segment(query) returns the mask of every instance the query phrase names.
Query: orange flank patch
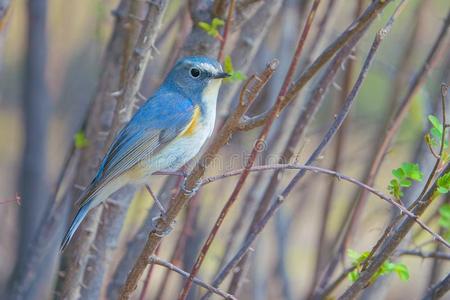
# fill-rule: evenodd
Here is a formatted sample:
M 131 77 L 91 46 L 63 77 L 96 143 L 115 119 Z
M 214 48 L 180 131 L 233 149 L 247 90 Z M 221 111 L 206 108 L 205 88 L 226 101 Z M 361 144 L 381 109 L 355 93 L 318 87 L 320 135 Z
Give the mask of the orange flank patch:
M 200 107 L 198 106 L 197 105 L 194 109 L 193 115 L 191 120 L 186 127 L 181 133 L 180 136 L 190 136 L 194 134 L 199 122 L 200 118 Z

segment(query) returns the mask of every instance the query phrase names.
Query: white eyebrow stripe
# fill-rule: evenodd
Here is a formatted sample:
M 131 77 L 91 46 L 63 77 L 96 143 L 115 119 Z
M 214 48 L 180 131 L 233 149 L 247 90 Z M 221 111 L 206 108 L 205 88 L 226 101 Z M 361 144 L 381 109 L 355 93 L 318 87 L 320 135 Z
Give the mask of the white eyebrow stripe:
M 222 70 L 218 70 L 217 68 L 212 65 L 208 63 L 200 63 L 199 66 L 201 68 L 204 70 L 213 74 L 217 74 L 219 71 L 223 71 Z

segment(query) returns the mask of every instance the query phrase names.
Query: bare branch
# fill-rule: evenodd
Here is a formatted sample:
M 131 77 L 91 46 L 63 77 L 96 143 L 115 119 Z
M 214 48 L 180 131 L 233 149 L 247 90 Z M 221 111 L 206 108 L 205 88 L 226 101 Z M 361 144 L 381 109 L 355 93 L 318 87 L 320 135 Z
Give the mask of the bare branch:
M 316 13 L 320 0 L 315 0 L 313 4 L 303 30 L 299 38 L 298 43 L 291 62 L 275 104 L 268 119 L 263 128 L 258 139 L 255 143 L 251 152 L 245 168 L 240 177 L 231 195 L 222 210 L 205 243 L 202 248 L 200 253 L 192 269 L 191 274 L 183 289 L 179 298 L 181 300 L 186 299 L 191 285 L 192 278 L 196 276 L 216 235 L 228 212 L 236 200 L 249 174 L 249 170 L 254 163 L 258 154 L 258 145 L 262 145 L 266 139 L 270 129 L 279 113 L 281 108 L 281 104 L 287 92 L 298 65 L 299 60 L 307 37 Z
M 425 300 L 431 300 L 438 299 L 445 295 L 450 289 L 450 273 L 449 273 L 439 282 L 428 290 L 426 294 L 422 299 Z
M 293 84 L 286 96 L 282 104 L 282 108 L 283 108 L 296 98 L 299 92 L 320 69 L 343 47 L 352 39 L 357 35 L 364 31 L 376 16 L 383 10 L 385 6 L 391 2 L 391 0 L 383 1 L 384 0 L 379 0 L 373 2 L 360 17 L 356 20 L 331 44 L 325 49 L 322 53 L 301 75 Z M 251 118 L 241 125 L 240 130 L 246 131 L 262 125 L 268 119 L 270 112 L 267 112 Z
M 399 225 L 395 226 L 390 232 L 386 239 L 379 248 L 377 252 L 372 259 L 367 268 L 350 288 L 346 290 L 340 299 L 352 299 L 366 286 L 372 275 L 392 253 L 399 244 L 403 238 L 409 231 L 414 223 L 408 218 L 401 220 Z M 424 81 L 425 75 L 427 74 L 441 47 L 444 42 L 446 34 L 450 25 L 450 11 L 449 11 L 440 33 L 433 46 L 427 58 L 425 63 L 415 78 L 406 96 L 405 100 L 409 98 L 415 91 L 420 83 Z M 424 196 L 417 199 L 413 211 L 415 215 L 420 216 L 426 209 L 430 203 L 436 186 L 434 183 Z M 443 172 L 448 171 L 450 167 L 446 166 Z M 401 107 L 400 114 L 403 110 Z
M 189 277 L 189 273 L 179 268 L 173 264 L 169 262 L 165 261 L 160 258 L 155 256 L 151 256 L 148 261 L 149 264 L 154 264 L 162 266 L 181 275 L 182 277 L 187 278 Z M 206 289 L 211 292 L 220 296 L 226 299 L 237 300 L 234 296 L 229 294 L 206 283 L 197 277 L 196 277 L 192 279 L 194 283 Z

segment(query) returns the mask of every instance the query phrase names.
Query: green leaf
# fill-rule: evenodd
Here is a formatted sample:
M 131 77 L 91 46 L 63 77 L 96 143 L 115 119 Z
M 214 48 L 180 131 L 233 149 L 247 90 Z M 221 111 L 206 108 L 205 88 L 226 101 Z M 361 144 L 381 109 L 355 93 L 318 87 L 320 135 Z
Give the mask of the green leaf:
M 228 54 L 224 59 L 224 70 L 225 72 L 230 74 L 234 72 L 234 70 L 231 58 Z
M 447 188 L 443 187 L 438 187 L 437 190 L 440 194 L 445 194 L 449 192 L 449 190 Z
M 436 182 L 437 186 L 441 188 L 445 188 L 446 190 L 450 190 L 450 172 L 447 172 L 447 173 L 438 178 Z
M 198 25 L 200 28 L 207 32 L 209 32 L 212 28 L 213 27 L 209 24 L 205 22 L 199 22 Z
M 402 168 L 406 174 L 406 176 L 414 180 L 418 181 L 422 181 L 423 176 L 422 172 L 421 172 L 418 164 L 408 163 L 403 163 L 402 166 Z
M 232 73 L 230 77 L 231 77 L 231 80 L 238 81 L 242 81 L 247 79 L 247 76 L 241 72 L 237 71 L 236 71 Z
M 443 203 L 439 209 L 439 213 L 440 217 L 438 222 L 441 227 L 448 229 L 450 229 L 450 204 L 446 203 L 444 205 Z
M 439 209 L 439 212 L 440 216 L 446 218 L 450 219 L 450 204 L 446 203 L 444 203 L 444 205 L 443 203 Z
M 226 78 L 225 81 L 228 82 L 245 80 L 246 78 L 246 76 L 242 73 L 238 71 L 235 71 L 232 62 L 231 58 L 228 54 L 224 59 L 224 71 L 229 74 L 230 74 L 230 77 Z
M 395 270 L 396 264 L 388 261 L 386 261 L 383 265 L 384 271 L 385 273 L 383 274 L 389 274 L 391 273 Z
M 218 18 L 214 18 L 211 22 L 211 24 L 204 22 L 198 22 L 198 24 L 197 25 L 209 35 L 216 38 L 220 36 L 218 29 L 225 24 L 224 21 Z
M 74 136 L 74 140 L 75 148 L 77 149 L 81 149 L 86 147 L 89 145 L 89 141 L 83 131 L 78 131 Z
M 449 242 L 450 242 L 450 230 L 447 230 L 444 234 L 443 236 L 446 241 Z
M 399 169 L 394 169 L 392 172 L 393 175 L 399 179 L 400 179 L 404 178 L 405 174 L 404 170 L 401 168 L 397 168 Z
M 433 127 L 440 131 L 440 133 L 442 133 L 442 129 L 443 127 L 440 121 L 437 117 L 433 115 L 430 115 L 429 114 L 428 119 L 431 123 Z
M 395 272 L 402 281 L 408 281 L 410 277 L 409 275 L 409 271 L 406 265 L 401 263 L 397 263 L 399 264 L 395 264 L 394 270 Z
M 356 261 L 360 256 L 360 254 L 356 251 L 352 249 L 349 248 L 347 251 L 347 256 L 353 260 L 351 261 Z
M 441 217 L 438 222 L 439 225 L 443 228 L 450 229 L 450 219 L 443 218 Z
M 403 179 L 401 180 L 400 181 L 400 186 L 403 187 L 409 187 L 413 184 L 412 183 L 410 180 L 406 179 Z
M 356 270 L 353 271 L 348 274 L 348 277 L 351 282 L 355 282 L 359 277 L 359 272 Z
M 216 29 L 219 27 L 223 26 L 225 24 L 224 20 L 215 17 L 215 19 L 214 17 L 211 23 L 212 27 Z
M 441 140 L 442 136 L 442 132 L 440 131 L 436 128 L 432 128 L 431 127 L 430 132 L 433 137 L 434 138 L 439 141 Z
M 399 181 L 397 179 L 393 179 L 388 186 L 388 189 L 391 195 L 398 199 L 403 196 L 403 194 L 401 190 Z

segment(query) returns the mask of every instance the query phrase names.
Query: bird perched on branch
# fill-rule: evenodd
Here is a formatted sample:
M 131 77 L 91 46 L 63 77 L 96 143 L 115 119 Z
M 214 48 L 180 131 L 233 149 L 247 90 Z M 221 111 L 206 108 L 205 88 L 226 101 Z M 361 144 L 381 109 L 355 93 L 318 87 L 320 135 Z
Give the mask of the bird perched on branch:
M 65 248 L 90 209 L 95 207 L 105 200 L 113 193 L 127 184 L 143 184 L 147 182 L 150 175 L 158 171 L 177 170 L 198 154 L 201 148 L 213 131 L 215 121 L 217 96 L 223 78 L 229 77 L 227 73 L 223 72 L 222 67 L 215 59 L 198 56 L 196 57 L 186 57 L 177 62 L 155 95 L 149 98 L 117 136 L 104 157 L 97 173 L 91 183 L 82 194 L 80 201 L 80 207 L 69 228 L 61 244 L 61 251 Z

